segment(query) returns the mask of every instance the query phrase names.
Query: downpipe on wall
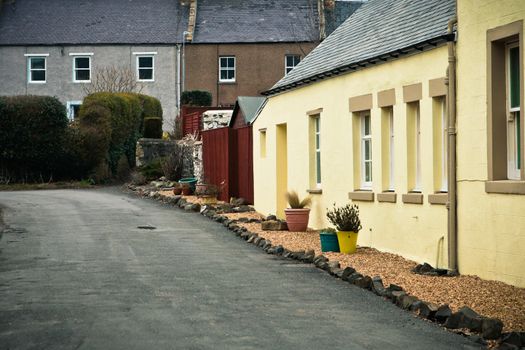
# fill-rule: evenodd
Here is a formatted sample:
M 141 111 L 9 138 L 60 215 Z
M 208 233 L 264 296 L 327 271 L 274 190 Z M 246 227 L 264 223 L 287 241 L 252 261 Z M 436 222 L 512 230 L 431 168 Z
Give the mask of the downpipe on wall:
M 448 248 L 448 269 L 453 271 L 458 272 L 457 253 L 457 200 L 456 171 L 456 56 L 455 52 L 456 44 L 456 38 L 447 41 L 448 55 L 448 67 L 445 82 L 447 86 L 447 136 L 448 140 L 447 155 L 448 165 L 447 163 L 448 177 L 448 199 L 447 204 L 448 214 L 447 218 Z M 450 36 L 454 35 L 454 27 L 457 23 L 457 16 L 453 16 L 448 22 L 447 33 Z

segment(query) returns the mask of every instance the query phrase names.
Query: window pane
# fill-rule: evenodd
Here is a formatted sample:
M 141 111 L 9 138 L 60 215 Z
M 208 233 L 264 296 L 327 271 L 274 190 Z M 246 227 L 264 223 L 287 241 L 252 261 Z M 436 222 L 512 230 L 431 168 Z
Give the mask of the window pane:
M 370 135 L 370 116 L 365 116 L 364 119 L 364 131 L 365 135 Z
M 296 66 L 300 61 L 300 56 L 293 56 L 293 66 Z
M 153 66 L 153 58 L 151 57 L 139 57 L 138 60 L 139 64 L 139 68 L 152 68 Z
M 221 70 L 220 73 L 220 79 L 222 80 L 226 80 L 228 77 L 228 72 L 225 70 Z
M 220 66 L 222 67 L 226 67 L 227 65 L 227 58 L 225 57 L 221 57 L 220 60 Z
M 76 70 L 75 73 L 75 80 L 80 81 L 86 81 L 90 80 L 90 71 L 88 70 Z
M 520 107 L 520 78 L 519 55 L 519 47 L 515 47 L 510 49 L 510 108 Z
M 520 112 L 516 112 L 515 115 L 516 131 L 516 135 L 517 155 L 516 163 L 517 165 L 517 169 L 521 169 L 521 128 L 520 124 L 521 124 L 520 116 Z
M 227 66 L 231 68 L 233 68 L 235 65 L 234 60 L 236 60 L 232 57 L 228 57 L 230 58 L 227 58 Z
M 142 80 L 152 80 L 153 78 L 153 69 L 146 69 L 142 68 L 144 69 L 139 69 L 139 79 Z
M 31 69 L 45 69 L 45 58 L 31 58 Z
M 371 159 L 370 152 L 370 143 L 372 143 L 368 140 L 367 139 L 364 143 L 365 148 L 364 153 L 365 151 L 365 160 L 369 160 Z
M 316 153 L 316 179 L 317 183 L 321 183 L 321 159 L 320 161 L 321 156 L 319 151 L 317 152 Z
M 78 68 L 89 68 L 89 58 L 87 57 L 78 57 L 76 58 L 75 59 L 75 67 Z
M 225 72 L 227 72 L 227 79 L 229 80 L 233 80 L 234 78 L 234 72 L 233 70 L 229 70 Z
M 38 71 L 31 71 L 31 81 L 45 81 L 45 72 L 44 70 Z
M 372 163 L 370 162 L 366 162 L 365 165 L 365 181 L 367 182 L 371 182 L 372 180 Z

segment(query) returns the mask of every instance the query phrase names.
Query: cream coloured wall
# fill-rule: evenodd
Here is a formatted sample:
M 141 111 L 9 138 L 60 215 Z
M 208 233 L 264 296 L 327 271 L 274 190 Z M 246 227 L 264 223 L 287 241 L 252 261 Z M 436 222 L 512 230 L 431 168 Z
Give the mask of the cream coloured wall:
M 458 33 L 457 54 L 458 58 L 457 77 L 457 126 L 458 132 L 457 147 L 458 177 L 458 262 L 461 273 L 478 275 L 483 278 L 503 281 L 521 287 L 525 287 L 525 195 L 485 193 L 485 182 L 488 177 L 487 142 L 487 30 L 521 20 L 525 21 L 525 3 L 521 0 L 460 0 L 458 4 Z M 521 67 L 522 80 L 525 67 Z
M 359 182 L 354 173 L 353 117 L 349 109 L 349 97 L 373 93 L 372 124 L 373 188 L 376 198 L 373 202 L 358 202 L 360 209 L 363 228 L 359 235 L 358 244 L 396 253 L 419 262 L 425 261 L 446 268 L 446 257 L 447 211 L 444 205 L 428 204 L 428 195 L 434 193 L 434 154 L 432 112 L 432 100 L 429 96 L 429 80 L 444 77 L 447 65 L 447 47 L 440 47 L 435 49 L 316 83 L 271 97 L 254 124 L 254 192 L 256 209 L 264 214 L 276 213 L 278 201 L 282 200 L 284 193 L 277 190 L 277 158 L 282 162 L 283 157 L 276 157 L 280 151 L 277 147 L 277 126 L 283 124 L 287 126 L 287 188 L 296 190 L 304 196 L 310 187 L 309 154 L 309 119 L 308 112 L 321 108 L 321 146 L 322 194 L 312 195 L 313 201 L 309 227 L 320 228 L 328 225 L 325 217 L 326 209 L 334 204 L 343 205 L 349 202 L 348 193 L 356 189 L 354 184 Z M 403 101 L 403 86 L 422 82 L 422 97 L 420 101 L 421 121 L 422 182 L 423 204 L 406 204 L 400 198 L 408 191 L 407 170 L 407 133 L 406 116 L 407 106 Z M 377 105 L 377 92 L 395 87 L 396 101 L 394 108 L 395 152 L 395 188 L 397 195 L 397 203 L 379 203 L 376 195 L 384 190 L 381 165 L 381 110 Z M 266 157 L 260 158 L 260 129 L 266 129 Z

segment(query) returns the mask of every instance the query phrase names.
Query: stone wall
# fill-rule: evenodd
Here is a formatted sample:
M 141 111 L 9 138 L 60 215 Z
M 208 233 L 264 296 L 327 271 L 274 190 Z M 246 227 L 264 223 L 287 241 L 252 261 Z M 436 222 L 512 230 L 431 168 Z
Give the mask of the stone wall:
M 202 114 L 202 121 L 203 125 L 202 126 L 203 130 L 208 130 L 228 126 L 232 116 L 233 110 L 208 110 Z
M 156 158 L 165 157 L 171 154 L 177 150 L 177 142 L 168 140 L 154 139 L 142 138 L 137 141 L 136 152 L 136 166 L 138 167 L 143 166 L 149 163 Z

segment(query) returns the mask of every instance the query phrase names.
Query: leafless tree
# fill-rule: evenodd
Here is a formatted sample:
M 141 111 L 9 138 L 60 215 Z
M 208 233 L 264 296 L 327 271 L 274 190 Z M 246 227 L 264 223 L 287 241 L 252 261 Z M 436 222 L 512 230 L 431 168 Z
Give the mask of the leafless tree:
M 125 67 L 105 66 L 107 67 L 100 68 L 96 70 L 94 75 L 90 84 L 84 84 L 83 89 L 85 94 L 89 94 L 97 92 L 111 92 L 115 93 L 132 92 L 141 93 L 142 87 L 137 82 L 131 69 Z

